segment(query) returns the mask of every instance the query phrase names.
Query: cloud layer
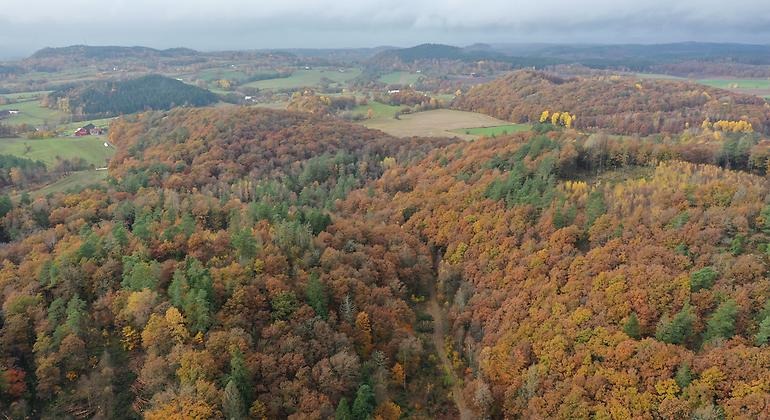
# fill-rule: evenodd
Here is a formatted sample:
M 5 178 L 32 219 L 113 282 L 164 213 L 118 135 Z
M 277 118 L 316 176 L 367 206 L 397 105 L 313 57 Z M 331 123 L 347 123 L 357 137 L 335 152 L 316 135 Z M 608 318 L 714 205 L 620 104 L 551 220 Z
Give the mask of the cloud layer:
M 538 0 L 271 0 L 4 0 L 0 12 L 0 51 L 76 43 L 105 44 L 141 44 L 157 46 L 187 46 L 205 49 L 285 47 L 307 46 L 311 47 L 364 46 L 387 44 L 408 45 L 427 41 L 465 43 L 478 41 L 495 42 L 650 42 L 692 40 L 762 42 L 770 32 L 770 11 L 765 0 L 733 0 L 727 6 L 723 0 L 684 0 L 675 3 L 668 0 L 552 0 L 545 2 Z

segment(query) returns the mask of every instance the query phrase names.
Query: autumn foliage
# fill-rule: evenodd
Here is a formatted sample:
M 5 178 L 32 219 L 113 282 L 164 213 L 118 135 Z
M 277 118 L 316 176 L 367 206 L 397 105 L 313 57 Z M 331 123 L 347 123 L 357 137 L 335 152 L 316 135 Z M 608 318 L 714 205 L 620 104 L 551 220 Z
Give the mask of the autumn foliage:
M 399 139 L 320 115 L 231 107 L 150 112 L 115 122 L 110 137 L 118 147 L 106 187 L 13 202 L 0 222 L 9 242 L 0 249 L 0 411 L 9 417 L 250 418 L 455 418 L 458 413 L 451 399 L 455 388 L 475 415 L 497 418 L 762 418 L 770 401 L 770 283 L 766 277 L 770 236 L 767 171 L 770 148 L 758 132 L 702 132 L 655 138 L 616 137 L 544 125 L 536 131 L 469 142 L 440 139 Z M 437 350 L 425 301 L 433 297 L 448 315 L 449 331 Z M 575 125 L 585 121 L 578 106 L 558 106 L 578 115 Z M 447 355 L 447 365 L 438 360 L 438 349 Z
M 514 72 L 488 83 L 475 86 L 455 99 L 452 104 L 453 108 L 484 113 L 499 118 L 519 123 L 540 121 L 543 110 L 569 110 L 571 114 L 577 117 L 573 125 L 580 130 L 603 130 L 611 133 L 647 135 L 658 133 L 680 133 L 689 127 L 699 127 L 705 118 L 714 121 L 744 121 L 752 126 L 754 130 L 766 133 L 770 130 L 770 109 L 763 99 L 754 96 L 742 95 L 689 82 L 661 80 L 639 80 L 631 77 L 603 76 L 564 78 L 541 72 L 527 71 Z

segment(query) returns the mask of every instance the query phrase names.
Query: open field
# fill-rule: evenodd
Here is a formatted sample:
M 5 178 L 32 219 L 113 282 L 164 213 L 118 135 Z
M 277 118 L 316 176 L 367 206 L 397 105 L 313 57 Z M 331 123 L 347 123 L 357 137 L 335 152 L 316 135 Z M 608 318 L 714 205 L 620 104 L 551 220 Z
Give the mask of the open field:
M 421 75 L 417 73 L 414 73 L 402 71 L 398 71 L 382 75 L 378 80 L 383 83 L 390 84 L 410 85 L 417 82 Z
M 734 79 L 727 78 L 723 79 L 709 79 L 697 80 L 698 83 L 718 88 L 729 90 L 738 93 L 753 95 L 767 98 L 770 94 L 770 79 Z
M 394 119 L 374 120 L 363 121 L 364 125 L 370 128 L 377 129 L 398 137 L 420 136 L 431 137 L 458 137 L 470 140 L 478 137 L 478 135 L 465 134 L 463 131 L 472 128 L 506 126 L 512 124 L 483 114 L 445 109 L 439 109 L 400 116 L 399 120 Z M 454 130 L 463 130 L 459 133 Z
M 18 109 L 20 113 L 1 120 L 5 124 L 14 125 L 29 124 L 35 126 L 58 126 L 62 119 L 67 119 L 68 115 L 58 110 L 43 107 L 38 100 L 32 100 L 28 101 L 2 105 L 0 105 L 0 110 Z
M 770 97 L 770 79 L 764 78 L 760 79 L 754 78 L 755 79 L 723 78 L 713 78 L 711 79 L 690 79 L 691 81 L 708 86 L 727 90 L 738 93 L 759 96 L 766 99 Z M 686 80 L 683 78 L 674 76 L 659 74 L 648 74 L 638 73 L 636 77 L 645 78 L 667 80 Z
M 0 139 L 0 154 L 13 155 L 43 162 L 50 168 L 56 163 L 58 157 L 66 159 L 81 157 L 98 168 L 106 165 L 106 161 L 114 154 L 114 147 L 104 147 L 105 138 L 98 136 L 85 136 L 83 137 L 60 137 L 45 139 L 26 139 L 20 138 Z
M 287 89 L 318 86 L 323 78 L 328 79 L 335 83 L 344 83 L 357 77 L 361 74 L 361 70 L 356 68 L 346 69 L 342 72 L 335 68 L 327 69 L 296 70 L 290 77 L 262 80 L 249 83 L 243 86 L 253 87 L 263 89 Z
M 455 130 L 453 132 L 460 134 L 488 137 L 511 134 L 518 132 L 527 131 L 531 128 L 529 124 L 508 124 L 504 125 L 485 127 L 468 128 Z
M 651 73 L 635 73 L 634 76 L 644 79 L 670 80 L 682 80 L 683 78 L 676 76 L 663 74 Z
M 374 101 L 369 101 L 368 105 L 360 105 L 354 108 L 353 112 L 367 115 L 370 108 L 372 111 L 372 118 L 367 121 L 371 123 L 384 122 L 388 120 L 393 120 L 394 115 L 402 106 L 389 105 Z
M 32 91 L 30 92 L 22 92 L 16 93 L 0 94 L 0 97 L 16 100 L 27 100 L 38 99 L 42 96 L 52 91 Z
M 770 90 L 770 79 L 703 79 L 698 81 L 698 83 L 714 87 L 725 89 L 759 89 Z
M 249 76 L 246 73 L 230 67 L 226 67 L 222 68 L 211 68 L 202 70 L 197 74 L 197 78 L 205 81 L 210 82 L 222 79 L 233 80 L 241 80 L 246 78 Z
M 48 195 L 54 193 L 80 189 L 93 185 L 104 183 L 108 175 L 108 171 L 104 170 L 99 171 L 93 170 L 82 171 L 75 172 L 39 189 L 29 192 L 32 198 L 44 197 Z

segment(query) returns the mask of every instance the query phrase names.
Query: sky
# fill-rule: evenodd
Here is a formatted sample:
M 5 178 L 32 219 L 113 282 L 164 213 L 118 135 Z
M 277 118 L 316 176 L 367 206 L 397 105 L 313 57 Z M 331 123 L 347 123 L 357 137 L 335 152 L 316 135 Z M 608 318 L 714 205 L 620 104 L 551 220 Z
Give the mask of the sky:
M 107 0 L 0 0 L 0 58 L 20 58 L 42 47 L 78 44 L 99 45 L 141 45 L 159 48 L 186 47 L 207 51 L 218 50 L 278 48 L 326 48 L 390 46 L 410 46 L 426 42 L 466 45 L 478 42 L 499 43 L 648 43 L 691 41 L 770 43 L 770 8 L 764 0 L 678 0 L 485 0 Z

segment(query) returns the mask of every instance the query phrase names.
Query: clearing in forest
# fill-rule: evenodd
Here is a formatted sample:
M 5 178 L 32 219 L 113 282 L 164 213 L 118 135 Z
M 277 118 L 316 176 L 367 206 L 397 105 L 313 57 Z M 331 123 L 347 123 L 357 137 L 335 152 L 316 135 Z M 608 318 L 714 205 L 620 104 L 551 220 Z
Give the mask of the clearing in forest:
M 334 83 L 343 84 L 357 77 L 361 74 L 361 70 L 356 68 L 330 68 L 326 69 L 322 69 L 296 70 L 288 77 L 262 80 L 249 83 L 244 86 L 262 89 L 289 89 L 305 87 L 313 87 L 320 86 L 323 79 L 327 79 Z
M 377 119 L 362 122 L 367 127 L 380 130 L 389 134 L 399 137 L 421 136 L 426 137 L 458 137 L 470 140 L 480 137 L 479 135 L 465 134 L 465 131 L 474 128 L 505 126 L 510 126 L 510 123 L 479 113 L 445 109 L 439 109 L 409 114 L 401 115 L 399 119 L 392 118 L 386 119 Z

